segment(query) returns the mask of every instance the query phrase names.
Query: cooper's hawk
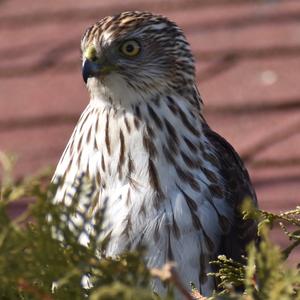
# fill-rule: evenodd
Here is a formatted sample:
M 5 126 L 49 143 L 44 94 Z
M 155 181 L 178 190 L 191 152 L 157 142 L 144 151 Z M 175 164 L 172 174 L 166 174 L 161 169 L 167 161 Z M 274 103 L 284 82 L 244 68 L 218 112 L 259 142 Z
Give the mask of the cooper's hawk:
M 215 286 L 213 277 L 205 275 L 212 270 L 208 262 L 223 253 L 238 260 L 245 251 L 245 245 L 255 237 L 256 223 L 242 220 L 238 207 L 247 195 L 256 205 L 256 197 L 247 173 L 240 158 L 228 142 L 210 129 L 202 114 L 202 102 L 196 86 L 194 60 L 188 43 L 181 29 L 165 17 L 145 12 L 125 12 L 118 15 L 106 17 L 86 30 L 81 42 L 82 58 L 82 74 L 90 95 L 90 102 L 82 114 L 57 167 L 54 179 L 60 177 L 64 180 L 57 193 L 55 200 L 71 203 L 75 180 L 84 173 L 96 186 L 98 194 L 92 218 L 98 218 L 97 209 L 106 204 L 104 233 L 108 241 L 105 254 L 113 256 L 141 245 L 147 246 L 147 262 L 150 267 L 159 267 L 171 260 L 176 262 L 179 275 L 186 286 L 192 281 L 203 295 L 210 295 Z M 158 280 L 153 288 L 160 293 L 165 289 Z M 87 206 L 83 202 L 81 210 Z

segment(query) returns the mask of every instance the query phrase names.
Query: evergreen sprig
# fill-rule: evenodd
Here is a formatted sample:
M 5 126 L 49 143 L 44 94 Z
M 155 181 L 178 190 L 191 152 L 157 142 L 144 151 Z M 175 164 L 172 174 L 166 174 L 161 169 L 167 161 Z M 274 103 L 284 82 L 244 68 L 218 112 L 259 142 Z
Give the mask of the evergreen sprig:
M 243 213 L 245 218 L 253 218 L 258 219 L 260 242 L 257 246 L 253 243 L 249 245 L 244 265 L 233 261 L 223 256 L 219 256 L 217 261 L 211 263 L 218 265 L 219 271 L 213 274 L 219 281 L 219 286 L 222 290 L 211 299 L 230 299 L 253 300 L 300 300 L 300 272 L 296 267 L 292 268 L 288 268 L 285 262 L 291 252 L 299 245 L 300 219 L 300 211 L 299 206 L 295 209 L 279 214 L 270 213 L 265 211 L 254 208 L 249 201 L 245 201 L 243 208 Z M 276 245 L 271 242 L 269 235 L 271 229 L 277 221 L 285 233 L 290 238 L 291 243 L 286 249 L 282 250 Z M 241 286 L 242 283 L 244 287 L 244 294 L 237 293 L 236 288 Z M 294 230 L 290 232 L 286 226 L 293 226 Z
M 82 226 L 73 227 L 68 225 L 70 220 L 67 216 L 79 213 L 76 209 L 78 199 L 84 197 L 92 197 L 82 186 L 82 181 L 76 188 L 76 194 L 71 205 L 55 204 L 51 201 L 56 191 L 57 186 L 53 184 L 49 186 L 41 184 L 40 177 L 22 180 L 17 183 L 10 181 L 5 181 L 1 188 L 0 211 L 0 300 L 13 300 L 22 299 L 26 300 L 41 299 L 47 300 L 60 299 L 157 299 L 150 287 L 150 274 L 142 258 L 142 251 L 127 253 L 116 258 L 99 258 L 99 249 L 103 246 L 95 237 L 101 234 L 102 220 L 100 216 L 97 223 L 93 225 L 90 243 L 86 246 L 80 244 L 79 240 L 85 229 L 84 225 L 87 220 L 83 220 Z M 32 197 L 34 201 L 24 213 L 14 219 L 10 218 L 8 214 L 9 206 L 25 197 Z M 83 219 L 88 216 L 82 215 Z
M 0 192 L 0 300 L 48 300 L 89 299 L 93 300 L 132 299 L 161 299 L 151 291 L 151 283 L 154 276 L 175 286 L 186 299 L 206 299 L 194 288 L 187 292 L 177 276 L 176 267 L 168 263 L 163 269 L 148 270 L 144 262 L 142 249 L 113 258 L 105 258 L 101 253 L 107 242 L 96 237 L 101 236 L 103 211 L 99 211 L 95 223 L 89 224 L 89 206 L 84 214 L 77 209 L 78 201 L 86 198 L 93 208 L 95 198 L 93 186 L 85 184 L 83 175 L 74 186 L 76 191 L 70 205 L 56 204 L 52 201 L 59 183 L 49 185 L 49 172 L 15 182 L 11 173 L 12 168 L 10 158 L 0 153 L 0 163 L 4 164 L 5 175 L 2 180 Z M 288 268 L 284 261 L 300 244 L 300 207 L 280 214 L 276 214 L 253 208 L 247 200 L 243 207 L 244 218 L 255 218 L 259 224 L 259 234 L 261 238 L 259 245 L 249 244 L 245 265 L 221 255 L 214 263 L 219 270 L 209 276 L 215 276 L 219 283 L 219 292 L 214 294 L 210 299 L 251 300 L 300 300 L 300 276 L 297 267 Z M 290 241 L 290 245 L 282 250 L 270 241 L 269 232 L 275 224 L 279 225 Z M 11 205 L 25 198 L 33 200 L 31 205 L 19 216 L 11 218 L 8 212 Z M 88 245 L 83 245 L 79 242 L 83 234 L 88 234 L 90 238 Z M 83 221 L 76 224 L 73 220 L 74 214 Z M 173 299 L 171 292 L 166 299 Z M 244 292 L 240 292 L 240 286 L 244 286 Z

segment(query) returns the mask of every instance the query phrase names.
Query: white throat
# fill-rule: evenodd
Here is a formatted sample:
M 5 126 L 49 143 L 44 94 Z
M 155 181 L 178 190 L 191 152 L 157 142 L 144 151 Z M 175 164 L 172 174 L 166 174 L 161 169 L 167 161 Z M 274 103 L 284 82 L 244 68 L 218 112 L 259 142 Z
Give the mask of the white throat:
M 87 87 L 90 94 L 91 101 L 98 101 L 111 104 L 116 107 L 121 108 L 128 109 L 132 105 L 137 104 L 141 102 L 146 102 L 150 100 L 154 97 L 159 93 L 164 93 L 164 91 L 159 92 L 158 88 L 148 89 L 147 91 L 143 90 L 136 89 L 129 85 L 120 74 L 116 73 L 112 73 L 101 78 L 89 78 L 87 83 Z

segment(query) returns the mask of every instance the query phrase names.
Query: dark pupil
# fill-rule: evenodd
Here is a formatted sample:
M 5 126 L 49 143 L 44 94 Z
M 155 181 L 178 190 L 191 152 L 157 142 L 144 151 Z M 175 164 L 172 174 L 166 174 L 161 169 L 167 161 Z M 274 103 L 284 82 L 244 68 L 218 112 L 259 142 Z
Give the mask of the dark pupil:
M 133 52 L 134 48 L 135 47 L 131 44 L 130 44 L 126 46 L 126 52 L 130 53 Z

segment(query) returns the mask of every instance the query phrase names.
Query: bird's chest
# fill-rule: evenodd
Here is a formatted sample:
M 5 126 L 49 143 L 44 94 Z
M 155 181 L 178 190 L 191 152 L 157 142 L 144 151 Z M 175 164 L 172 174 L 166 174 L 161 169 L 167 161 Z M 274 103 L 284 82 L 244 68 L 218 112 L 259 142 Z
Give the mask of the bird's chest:
M 137 129 L 130 134 L 121 126 L 114 131 L 110 131 L 109 142 L 104 134 L 102 143 L 104 148 L 89 158 L 90 173 L 92 178 L 99 178 L 99 207 L 105 207 L 105 217 L 104 232 L 110 239 L 107 250 L 107 255 L 115 255 L 129 249 L 134 249 L 141 244 L 147 246 L 155 266 L 180 255 L 172 253 L 174 247 L 179 250 L 186 242 L 193 244 L 197 241 L 193 251 L 199 251 L 200 236 L 211 236 L 214 240 L 220 233 L 219 227 L 214 225 L 218 222 L 219 215 L 212 204 L 215 200 L 210 188 L 212 178 L 208 179 L 200 168 L 199 157 L 200 153 L 192 153 L 182 140 L 182 150 L 173 150 L 168 142 L 169 136 L 162 139 L 149 140 L 149 134 L 146 127 Z M 207 238 L 204 244 L 205 251 L 212 251 L 214 241 Z M 161 253 L 157 258 L 155 252 L 161 248 Z
M 217 199 L 224 198 L 222 186 L 218 184 L 218 174 L 215 167 L 204 159 L 204 155 L 209 158 L 209 149 L 203 150 L 205 141 L 201 141 L 201 127 L 198 122 L 193 123 L 181 115 L 181 120 L 167 108 L 163 106 L 159 110 L 148 105 L 128 112 L 106 109 L 100 112 L 94 109 L 90 110 L 87 118 L 83 115 L 73 138 L 73 142 L 66 151 L 77 162 L 72 164 L 66 177 L 71 183 L 75 177 L 83 173 L 94 183 L 99 193 L 98 207 L 105 206 L 106 216 L 106 230 L 115 242 L 110 243 L 117 249 L 111 249 L 112 253 L 122 251 L 120 245 L 131 247 L 145 240 L 153 241 L 164 236 L 173 235 L 176 239 L 192 232 L 198 232 L 206 228 L 214 235 L 218 235 L 219 227 L 210 225 L 218 222 L 219 208 L 227 214 L 224 204 Z M 64 172 L 67 165 L 62 158 L 59 168 Z
M 147 259 L 149 266 L 160 266 L 169 260 L 174 260 L 179 264 L 179 273 L 191 275 L 188 281 L 196 281 L 199 275 L 199 264 L 204 264 L 212 253 L 216 252 L 221 235 L 226 231 L 224 224 L 232 218 L 232 211 L 225 201 L 225 195 L 215 159 L 209 145 L 201 133 L 201 124 L 188 119 L 187 112 L 162 107 L 159 112 L 155 107 L 145 106 L 131 113 L 115 112 L 111 110 L 98 111 L 91 109 L 83 115 L 73 135 L 57 168 L 56 175 L 64 177 L 65 181 L 56 198 L 59 202 L 66 195 L 72 195 L 71 185 L 77 177 L 83 174 L 93 183 L 97 191 L 96 208 L 105 208 L 104 229 L 103 234 L 108 242 L 106 252 L 109 256 L 119 254 L 128 249 L 134 249 L 139 245 L 146 245 L 148 250 Z M 97 210 L 94 210 L 93 218 L 97 218 Z M 84 202 L 81 209 L 85 209 Z

